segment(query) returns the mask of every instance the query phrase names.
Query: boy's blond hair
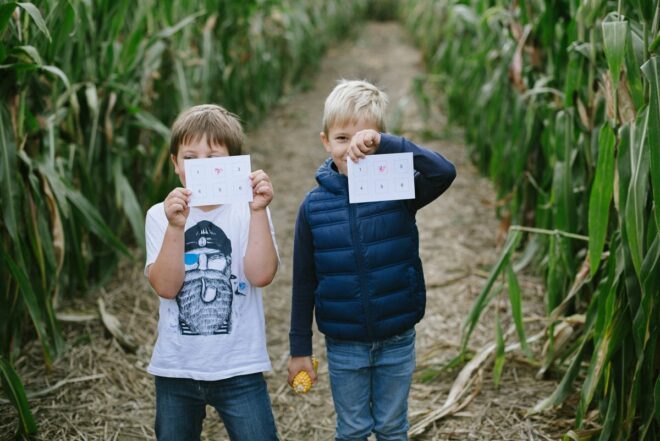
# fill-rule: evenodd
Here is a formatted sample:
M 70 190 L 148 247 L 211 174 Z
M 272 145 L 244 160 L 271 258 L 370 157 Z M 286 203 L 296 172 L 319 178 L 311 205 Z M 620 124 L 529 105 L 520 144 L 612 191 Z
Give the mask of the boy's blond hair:
M 343 126 L 349 123 L 356 123 L 363 120 L 375 123 L 381 132 L 386 131 L 385 122 L 385 114 L 388 101 L 387 95 L 371 83 L 361 80 L 340 80 L 338 84 L 327 97 L 325 102 L 323 120 L 323 131 L 327 135 L 330 127 Z
M 209 145 L 223 145 L 227 147 L 230 156 L 241 154 L 244 138 L 244 133 L 239 118 L 219 105 L 206 104 L 192 107 L 182 112 L 177 118 L 173 124 L 171 132 L 170 153 L 176 157 L 180 146 L 196 142 L 205 136 Z

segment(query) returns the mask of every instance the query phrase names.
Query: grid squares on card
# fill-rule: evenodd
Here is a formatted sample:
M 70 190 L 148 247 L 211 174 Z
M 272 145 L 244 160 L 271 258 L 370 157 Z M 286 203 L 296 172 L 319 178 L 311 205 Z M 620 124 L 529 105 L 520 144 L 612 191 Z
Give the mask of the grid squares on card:
M 186 187 L 192 191 L 191 206 L 195 206 L 238 203 L 252 202 L 252 191 L 249 180 L 251 169 L 249 154 L 237 156 L 186 160 L 184 164 L 186 176 Z
M 412 153 L 404 153 L 400 154 L 384 154 L 368 156 L 355 163 L 348 161 L 349 197 L 351 203 L 406 199 L 414 198 L 414 173 Z

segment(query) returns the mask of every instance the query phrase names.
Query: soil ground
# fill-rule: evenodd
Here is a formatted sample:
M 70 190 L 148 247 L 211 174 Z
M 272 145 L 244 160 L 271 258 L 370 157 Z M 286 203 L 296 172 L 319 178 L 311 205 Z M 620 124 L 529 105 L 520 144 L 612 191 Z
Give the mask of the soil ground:
M 366 79 L 380 85 L 390 96 L 389 130 L 442 153 L 457 166 L 458 179 L 444 195 L 418 213 L 421 249 L 428 289 L 427 314 L 417 328 L 418 367 L 409 402 L 411 424 L 443 404 L 460 368 L 442 369 L 458 352 L 462 324 L 498 255 L 499 223 L 495 216 L 495 197 L 491 184 L 470 165 L 459 131 L 449 129 L 440 108 L 432 106 L 430 116 L 422 119 L 411 84 L 424 74 L 420 53 L 410 44 L 398 23 L 366 23 L 356 38 L 329 50 L 307 91 L 287 96 L 257 129 L 249 133 L 247 150 L 252 156 L 253 168 L 264 168 L 271 176 L 276 194 L 271 206 L 282 264 L 275 282 L 264 290 L 268 344 L 273 370 L 267 377 L 278 429 L 282 440 L 333 440 L 334 417 L 322 336 L 315 332 L 314 347 L 320 359 L 320 380 L 307 396 L 295 396 L 286 385 L 293 227 L 300 200 L 314 185 L 314 171 L 327 156 L 318 139 L 324 99 L 340 78 Z M 122 264 L 114 282 L 70 306 L 80 312 L 94 313 L 98 296 L 103 299 L 109 312 L 118 318 L 123 330 L 140 345 L 135 353 L 126 352 L 106 331 L 98 318 L 62 324 L 70 348 L 46 371 L 38 344 L 32 342 L 16 364 L 29 392 L 42 391 L 30 401 L 40 427 L 39 440 L 131 440 L 154 439 L 154 390 L 152 377 L 145 371 L 156 336 L 158 301 L 143 277 L 141 258 Z M 557 439 L 571 427 L 573 421 L 557 412 L 526 417 L 526 411 L 555 388 L 557 379 L 536 379 L 537 368 L 514 353 L 508 355 L 499 389 L 494 387 L 491 362 L 475 382 L 479 392 L 463 410 L 431 424 L 418 440 L 538 440 Z M 494 312 L 497 307 L 506 329 L 510 324 L 506 298 L 496 301 L 476 328 L 469 348 L 478 349 L 494 339 Z M 543 316 L 543 293 L 537 278 L 522 275 L 523 305 L 527 317 Z M 17 422 L 16 411 L 0 400 L 0 440 L 13 439 Z M 216 413 L 209 407 L 204 425 L 204 440 L 222 440 L 228 438 Z M 529 334 L 539 331 L 540 324 L 531 322 L 527 330 Z M 533 347 L 538 358 L 540 347 Z

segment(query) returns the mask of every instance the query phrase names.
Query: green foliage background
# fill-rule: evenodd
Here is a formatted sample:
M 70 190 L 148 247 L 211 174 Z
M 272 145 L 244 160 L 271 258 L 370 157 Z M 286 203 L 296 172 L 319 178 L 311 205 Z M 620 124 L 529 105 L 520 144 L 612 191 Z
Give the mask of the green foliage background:
M 581 388 L 575 430 L 566 435 L 571 439 L 623 440 L 630 439 L 651 440 L 660 438 L 659 324 L 660 320 L 660 59 L 659 10 L 658 1 L 554 0 L 521 0 L 514 2 L 495 0 L 407 0 L 403 2 L 401 15 L 424 52 L 430 71 L 428 81 L 439 88 L 446 100 L 452 121 L 464 126 L 471 157 L 482 172 L 493 180 L 502 203 L 499 212 L 504 224 L 512 224 L 502 255 L 475 303 L 464 328 L 463 345 L 464 350 L 474 326 L 500 286 L 507 286 L 518 337 L 525 342 L 520 293 L 516 272 L 532 261 L 546 280 L 547 336 L 551 343 L 569 325 L 578 337 L 547 352 L 543 361 L 544 370 L 552 363 L 565 375 L 556 392 L 531 410 L 540 411 L 562 402 L 576 384 Z M 504 344 L 498 345 L 497 367 L 504 363 Z M 585 424 L 591 409 L 598 411 L 590 427 Z M 497 341 L 502 341 L 501 326 L 497 326 Z
M 347 33 L 357 18 L 401 18 L 425 54 L 429 70 L 427 81 L 441 90 L 453 122 L 464 126 L 472 160 L 496 183 L 503 223 L 512 225 L 501 256 L 465 322 L 463 348 L 495 292 L 508 292 L 513 322 L 526 356 L 534 356 L 526 344 L 517 272 L 531 263 L 546 279 L 547 337 L 553 343 L 541 363 L 565 373 L 559 388 L 531 411 L 540 411 L 562 402 L 578 385 L 580 397 L 572 439 L 657 439 L 660 435 L 660 391 L 658 345 L 660 274 L 660 113 L 659 8 L 657 0 L 553 0 L 353 0 L 219 0 L 183 1 L 46 0 L 29 3 L 0 0 L 0 257 L 0 375 L 5 393 L 18 408 L 22 434 L 35 433 L 36 425 L 13 363 L 26 339 L 39 338 L 47 365 L 65 348 L 55 314 L 61 296 L 79 295 L 111 274 L 119 256 L 131 253 L 125 244 L 143 245 L 143 209 L 163 197 L 174 181 L 166 164 L 170 123 L 181 109 L 201 102 L 219 102 L 242 117 L 248 126 L 257 122 L 290 86 L 304 84 L 329 42 Z M 497 323 L 497 376 L 504 362 L 502 327 Z M 577 332 L 567 346 L 554 339 L 569 325 Z

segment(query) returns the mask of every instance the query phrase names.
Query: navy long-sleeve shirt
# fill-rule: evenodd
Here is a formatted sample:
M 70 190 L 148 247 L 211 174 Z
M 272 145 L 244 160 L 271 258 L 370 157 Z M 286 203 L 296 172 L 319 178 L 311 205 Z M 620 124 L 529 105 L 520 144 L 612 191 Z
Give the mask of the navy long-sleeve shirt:
M 295 226 L 293 268 L 292 303 L 290 336 L 290 355 L 295 356 L 306 356 L 312 354 L 312 323 L 317 283 L 317 276 L 314 261 L 314 244 L 312 234 L 304 212 L 304 200 L 299 210 Z M 413 216 L 421 208 L 436 199 L 450 186 L 456 175 L 455 167 L 440 154 L 418 146 L 404 138 L 381 133 L 381 141 L 376 154 L 399 153 L 412 152 L 415 172 L 415 199 L 402 201 Z M 347 182 L 347 178 L 342 176 Z

